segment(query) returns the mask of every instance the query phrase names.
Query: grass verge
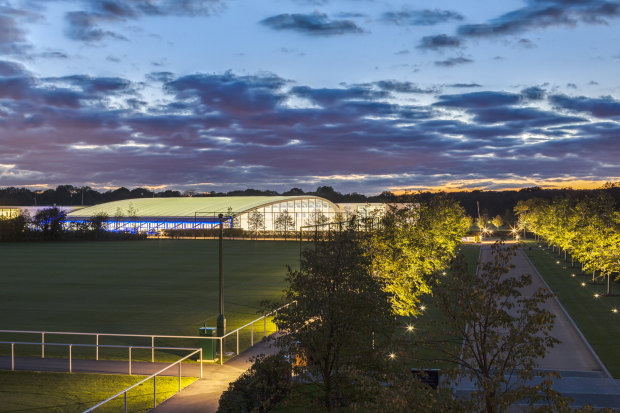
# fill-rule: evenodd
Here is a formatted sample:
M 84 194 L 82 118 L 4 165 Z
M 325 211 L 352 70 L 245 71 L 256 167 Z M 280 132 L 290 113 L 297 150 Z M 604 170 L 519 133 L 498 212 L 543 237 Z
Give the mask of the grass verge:
M 599 279 L 597 283 L 591 283 L 592 274 L 582 275 L 579 264 L 575 262 L 575 267 L 571 268 L 570 257 L 568 263 L 560 256 L 534 242 L 526 242 L 524 250 L 530 259 L 588 341 L 596 353 L 612 375 L 616 378 L 620 378 L 620 347 L 616 344 L 620 334 L 620 288 L 617 284 L 612 287 L 612 296 L 606 296 L 606 281 Z
M 76 374 L 37 372 L 12 372 L 0 371 L 0 412 L 44 412 L 48 413 L 59 412 L 67 413 L 80 412 L 106 399 L 116 393 L 142 380 L 146 376 L 131 376 L 88 374 Z M 149 380 L 128 393 L 128 412 L 144 412 L 153 407 L 153 380 Z M 173 395 L 178 389 L 178 378 L 172 377 L 157 377 L 157 396 L 158 404 Z M 115 412 L 122 411 L 123 405 L 123 397 L 119 397 L 100 408 L 96 412 Z M 196 378 L 182 378 L 182 387 L 191 384 Z

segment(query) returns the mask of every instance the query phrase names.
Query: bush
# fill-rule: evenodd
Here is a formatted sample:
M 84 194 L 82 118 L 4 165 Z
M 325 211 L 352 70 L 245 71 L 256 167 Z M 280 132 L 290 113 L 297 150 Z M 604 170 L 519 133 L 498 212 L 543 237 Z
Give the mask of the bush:
M 291 389 L 291 365 L 282 352 L 278 354 L 266 356 L 261 355 L 253 359 L 253 366 L 235 381 L 230 384 L 228 389 L 220 396 L 218 412 L 225 413 L 267 412 L 284 399 Z

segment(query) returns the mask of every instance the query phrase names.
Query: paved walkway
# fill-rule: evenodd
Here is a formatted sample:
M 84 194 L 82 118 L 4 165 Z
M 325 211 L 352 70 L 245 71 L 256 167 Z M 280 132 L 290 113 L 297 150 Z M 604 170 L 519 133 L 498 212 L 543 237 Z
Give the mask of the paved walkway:
M 260 354 L 274 354 L 278 350 L 272 346 L 272 341 L 267 341 L 263 340 L 251 348 L 243 352 L 238 356 L 228 361 L 223 366 L 210 366 L 202 380 L 198 380 L 187 387 L 155 408 L 150 412 L 159 413 L 211 413 L 217 411 L 220 396 L 228 387 L 229 383 L 235 380 L 251 366 L 250 358 Z
M 538 360 L 538 369 L 557 371 L 562 376 L 554 382 L 553 388 L 563 394 L 575 398 L 575 405 L 581 405 L 588 404 L 592 406 L 620 409 L 620 387 L 617 380 L 613 379 L 568 315 L 555 297 L 545 303 L 544 308 L 556 315 L 554 326 L 551 335 L 560 340 L 561 344 L 556 344 L 543 359 Z M 506 276 L 516 276 L 526 273 L 532 275 L 532 285 L 521 291 L 525 295 L 532 294 L 535 290 L 546 285 L 542 278 L 523 250 L 519 249 L 516 256 L 511 260 L 514 267 Z M 469 392 L 475 389 L 473 383 L 463 380 L 457 387 L 457 392 Z M 491 249 L 489 245 L 482 245 L 481 258 L 482 263 L 491 258 Z

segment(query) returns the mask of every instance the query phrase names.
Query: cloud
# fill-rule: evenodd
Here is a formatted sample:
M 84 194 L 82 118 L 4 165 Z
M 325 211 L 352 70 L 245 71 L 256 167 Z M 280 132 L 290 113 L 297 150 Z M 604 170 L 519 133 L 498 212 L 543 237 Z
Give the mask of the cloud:
M 452 84 L 448 85 L 448 86 L 456 88 L 476 88 L 481 87 L 483 86 L 477 83 L 454 83 L 456 84 Z
M 615 143 L 620 132 L 620 122 L 610 118 L 600 121 L 586 116 L 590 110 L 612 115 L 616 99 L 556 96 L 549 97 L 555 108 L 548 110 L 522 105 L 539 103 L 536 85 L 517 93 L 488 90 L 431 97 L 435 104 L 422 104 L 393 96 L 397 93 L 421 93 L 433 89 L 412 83 L 389 80 L 330 88 L 314 88 L 267 73 L 244 75 L 228 72 L 217 74 L 199 73 L 181 76 L 168 72 L 154 72 L 145 79 L 150 91 L 163 92 L 165 97 L 156 101 L 141 98 L 142 83 L 115 77 L 96 77 L 78 74 L 56 78 L 39 78 L 19 63 L 0 60 L 0 153 L 0 165 L 12 165 L 3 178 L 4 185 L 22 185 L 33 182 L 64 183 L 137 186 L 162 184 L 182 188 L 194 182 L 218 182 L 217 190 L 252 187 L 288 190 L 291 186 L 318 185 L 325 180 L 338 184 L 347 182 L 346 191 L 379 192 L 389 186 L 436 185 L 445 179 L 497 179 L 536 174 L 543 179 L 564 176 L 610 176 L 619 169 L 620 149 Z M 288 105 L 289 100 L 307 101 L 307 105 Z
M 571 97 L 561 94 L 548 96 L 549 102 L 559 109 L 564 109 L 575 112 L 583 112 L 588 113 L 598 118 L 620 118 L 620 102 L 612 97 L 608 96 L 597 98 L 591 98 L 583 96 Z
M 417 47 L 421 49 L 427 49 L 436 50 L 446 48 L 453 48 L 461 46 L 461 40 L 457 37 L 451 36 L 444 34 L 440 34 L 442 35 L 426 36 L 421 39 L 420 43 Z
M 127 40 L 125 37 L 112 31 L 106 30 L 99 27 L 98 23 L 106 18 L 105 16 L 97 14 L 84 12 L 80 11 L 81 12 L 70 12 L 66 14 L 65 18 L 68 24 L 68 28 L 65 32 L 68 37 L 74 40 L 93 42 L 100 41 L 106 38 L 110 38 L 120 40 Z
M 454 57 L 441 61 L 436 61 L 433 63 L 437 66 L 446 67 L 452 67 L 454 66 L 474 62 L 471 59 L 463 57 Z
M 521 91 L 521 95 L 525 98 L 531 100 L 540 100 L 544 99 L 546 91 L 545 90 L 541 88 L 536 86 L 532 86 L 524 89 Z
M 434 103 L 434 106 L 461 108 L 481 108 L 502 106 L 518 104 L 521 100 L 521 96 L 513 93 L 489 91 L 481 91 L 462 94 L 443 95 L 439 96 L 438 102 Z
M 573 27 L 579 22 L 589 24 L 607 24 L 610 19 L 620 17 L 620 3 L 606 0 L 530 0 L 527 6 L 502 15 L 485 23 L 461 25 L 458 29 L 458 33 L 465 37 L 487 37 L 516 34 L 533 29 L 541 29 L 556 26 L 564 26 Z
M 89 42 L 98 42 L 108 38 L 120 40 L 128 40 L 125 36 L 111 30 L 100 28 L 101 24 L 140 19 L 146 16 L 201 16 L 210 15 L 218 12 L 224 7 L 222 0 L 134 0 L 130 1 L 118 0 L 85 0 L 86 10 L 72 11 L 66 13 L 65 18 L 68 26 L 65 32 L 68 37 L 74 40 Z
M 404 82 L 393 80 L 384 80 L 374 83 L 381 89 L 387 91 L 401 93 L 412 93 L 429 94 L 436 93 L 438 89 L 432 88 L 424 88 L 420 87 L 414 83 L 410 82 Z
M 0 5 L 0 53 L 8 55 L 23 55 L 32 47 L 26 39 L 26 33 L 21 24 L 20 20 L 36 20 L 41 17 L 37 14 Z
M 387 12 L 383 14 L 382 19 L 399 25 L 425 26 L 429 26 L 452 21 L 459 21 L 463 20 L 463 16 L 458 12 L 447 10 L 432 9 L 416 10 L 404 9 L 397 12 Z
M 356 23 L 350 20 L 330 20 L 327 14 L 315 12 L 311 14 L 281 14 L 266 18 L 260 23 L 275 30 L 290 30 L 312 35 L 323 35 L 328 36 L 332 35 L 357 34 L 365 32 Z

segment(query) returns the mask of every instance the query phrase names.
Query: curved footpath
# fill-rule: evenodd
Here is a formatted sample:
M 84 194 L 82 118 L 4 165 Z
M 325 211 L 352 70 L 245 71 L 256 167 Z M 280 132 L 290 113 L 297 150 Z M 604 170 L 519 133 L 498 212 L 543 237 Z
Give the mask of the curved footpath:
M 575 401 L 576 406 L 588 404 L 594 407 L 604 407 L 620 409 L 620 388 L 617 381 L 613 379 L 555 296 L 544 304 L 544 308 L 556 315 L 555 322 L 551 335 L 562 342 L 553 347 L 543 359 L 538 360 L 538 369 L 557 372 L 561 375 L 554 383 L 553 388 L 564 395 L 572 397 Z M 511 263 L 514 267 L 508 272 L 507 277 L 528 274 L 532 274 L 532 284 L 526 288 L 522 290 L 523 295 L 530 295 L 540 287 L 549 288 L 537 270 L 522 249 L 518 249 L 516 254 Z M 491 246 L 483 243 L 481 253 L 481 262 L 491 259 Z M 473 383 L 465 381 L 458 384 L 457 391 L 466 393 L 474 390 Z

